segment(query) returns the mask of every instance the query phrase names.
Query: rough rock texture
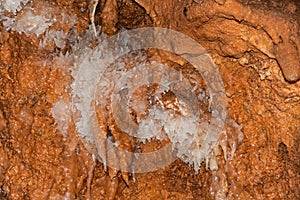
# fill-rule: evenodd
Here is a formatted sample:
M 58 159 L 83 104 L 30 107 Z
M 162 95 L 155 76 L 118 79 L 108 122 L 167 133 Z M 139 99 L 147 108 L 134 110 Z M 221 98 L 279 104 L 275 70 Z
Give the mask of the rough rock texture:
M 220 155 L 220 171 L 216 172 L 206 171 L 203 164 L 198 174 L 181 161 L 176 161 L 170 166 L 152 173 L 131 175 L 124 182 L 125 176 L 116 172 L 111 176 L 105 172 L 103 166 L 90 155 L 83 145 L 76 132 L 74 124 L 70 125 L 67 135 L 61 134 L 51 113 L 52 106 L 61 99 L 67 100 L 72 78 L 67 70 L 53 67 L 52 58 L 56 53 L 65 52 L 68 48 L 60 50 L 51 45 L 40 51 L 39 44 L 41 38 L 34 35 L 28 37 L 13 31 L 6 32 L 1 24 L 0 27 L 0 199 L 188 199 L 270 199 L 300 199 L 300 81 L 300 39 L 299 34 L 300 8 L 298 1 L 264 0 L 259 1 L 251 0 L 244 1 L 232 0 L 168 0 L 164 1 L 136 0 L 101 0 L 96 10 L 95 23 L 102 26 L 102 30 L 111 36 L 120 30 L 148 26 L 160 26 L 180 31 L 198 41 L 211 55 L 219 69 L 224 82 L 228 101 L 228 112 L 231 117 L 243 126 L 244 140 L 238 148 L 233 161 L 225 163 Z M 78 21 L 76 26 L 78 33 L 82 33 L 89 27 L 89 0 L 50 0 L 46 2 L 59 7 L 63 12 L 77 15 Z M 72 28 L 58 23 L 65 32 L 69 32 Z

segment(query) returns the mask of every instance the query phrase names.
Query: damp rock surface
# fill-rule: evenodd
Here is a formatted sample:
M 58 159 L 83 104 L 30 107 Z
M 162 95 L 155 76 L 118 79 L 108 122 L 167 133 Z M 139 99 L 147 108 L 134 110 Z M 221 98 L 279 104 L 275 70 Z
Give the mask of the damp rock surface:
M 95 26 L 101 26 L 103 32 L 110 36 L 123 30 L 151 26 L 169 28 L 185 34 L 200 43 L 207 51 L 218 68 L 224 83 L 227 100 L 227 114 L 235 123 L 229 121 L 226 130 L 232 134 L 224 140 L 229 148 L 227 157 L 235 150 L 233 159 L 224 159 L 225 154 L 221 150 L 217 157 L 219 171 L 207 170 L 206 162 L 201 165 L 196 175 L 194 169 L 179 159 L 163 169 L 141 174 L 133 174 L 106 169 L 95 157 L 93 145 L 85 144 L 77 132 L 75 118 L 69 117 L 70 95 L 74 78 L 72 72 L 73 54 L 87 50 L 82 48 L 72 49 L 78 38 L 85 36 L 81 43 L 98 46 L 88 42 L 93 39 L 93 34 L 85 35 L 90 26 L 90 1 L 85 0 L 71 1 L 50 0 L 16 1 L 16 5 L 10 5 L 4 0 L 0 5 L 0 176 L 0 199 L 296 199 L 300 199 L 300 81 L 299 36 L 300 6 L 297 1 L 264 0 L 260 1 L 218 0 L 160 1 L 134 0 L 99 0 L 94 16 Z M 189 72 L 188 67 L 180 58 L 169 56 L 165 53 L 149 51 L 148 55 L 165 57 L 167 62 Z M 115 132 L 115 137 L 123 141 L 125 149 L 132 150 L 131 139 Z M 149 147 L 141 143 L 141 149 L 148 151 L 155 150 L 164 144 L 160 141 L 154 141 Z M 35 22 L 29 26 L 24 26 L 17 21 L 23 16 L 31 17 Z M 237 141 L 239 128 L 243 133 L 242 143 Z M 47 22 L 38 28 L 34 23 Z M 99 122 L 103 122 L 103 116 L 97 115 Z M 195 76 L 196 81 L 201 82 L 201 77 Z M 40 8 L 48 8 L 48 13 Z

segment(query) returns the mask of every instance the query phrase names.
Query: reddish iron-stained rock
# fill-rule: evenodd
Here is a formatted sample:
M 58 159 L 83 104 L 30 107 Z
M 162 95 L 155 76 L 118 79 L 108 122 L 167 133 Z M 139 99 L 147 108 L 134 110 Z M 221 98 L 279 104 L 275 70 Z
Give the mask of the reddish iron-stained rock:
M 39 45 L 44 37 L 28 36 L 12 31 L 6 31 L 4 26 L 0 23 L 0 199 L 191 199 L 213 199 L 218 196 L 222 198 L 237 199 L 300 199 L 300 81 L 300 39 L 299 35 L 300 5 L 298 1 L 264 0 L 189 0 L 185 1 L 171 0 L 100 0 L 95 13 L 95 25 L 102 25 L 102 31 L 112 36 L 122 30 L 148 26 L 158 26 L 177 30 L 193 38 L 207 50 L 218 67 L 224 82 L 228 104 L 228 115 L 243 127 L 244 139 L 237 149 L 233 160 L 225 162 L 222 154 L 218 158 L 221 170 L 217 172 L 206 171 L 204 163 L 196 175 L 193 169 L 179 160 L 166 168 L 143 174 L 130 174 L 111 170 L 105 171 L 104 166 L 89 153 L 94 151 L 83 144 L 77 133 L 74 121 L 69 124 L 67 133 L 61 133 L 51 112 L 53 106 L 58 100 L 70 101 L 68 94 L 72 80 L 68 68 L 57 68 L 53 59 L 59 54 L 67 52 L 73 41 L 65 45 L 64 49 L 56 48 L 53 42 L 40 49 Z M 76 30 L 82 36 L 90 24 L 89 0 L 42 0 L 38 3 L 34 0 L 28 4 L 41 6 L 44 2 L 70 15 L 76 14 L 78 20 L 73 29 L 70 24 L 57 22 L 51 29 L 56 30 L 62 29 L 66 34 Z M 122 138 L 126 149 L 132 150 L 133 146 L 128 137 L 123 137 L 116 128 L 112 134 L 117 138 Z M 184 61 L 176 58 L 175 64 L 185 69 Z M 146 150 L 155 149 L 159 144 L 155 143 Z M 100 122 L 105 116 L 98 116 Z

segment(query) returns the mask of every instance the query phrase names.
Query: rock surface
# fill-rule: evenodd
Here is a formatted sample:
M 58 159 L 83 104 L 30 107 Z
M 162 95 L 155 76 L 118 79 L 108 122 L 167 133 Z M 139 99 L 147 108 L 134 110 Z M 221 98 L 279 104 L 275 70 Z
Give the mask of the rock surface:
M 224 82 L 228 104 L 228 115 L 243 127 L 244 139 L 237 149 L 233 160 L 225 162 L 221 154 L 219 157 L 220 171 L 215 172 L 207 171 L 203 164 L 198 174 L 184 163 L 178 160 L 164 169 L 149 173 L 132 175 L 114 171 L 105 172 L 103 165 L 94 159 L 79 138 L 74 124 L 70 123 L 66 134 L 61 133 L 51 112 L 53 105 L 58 101 L 70 101 L 68 94 L 72 80 L 68 68 L 58 68 L 53 58 L 59 53 L 65 54 L 69 47 L 64 44 L 58 49 L 54 42 L 49 42 L 41 49 L 42 36 L 20 34 L 14 31 L 7 31 L 0 22 L 0 199 L 190 199 L 300 199 L 300 81 L 300 39 L 299 35 L 300 3 L 292 0 L 249 0 L 245 1 L 233 0 L 168 0 L 164 1 L 136 0 L 101 0 L 96 10 L 95 23 L 102 26 L 102 30 L 110 35 L 124 29 L 151 26 L 165 27 L 179 31 L 198 41 L 210 54 L 218 67 Z M 77 16 L 76 30 L 82 35 L 90 24 L 89 11 L 89 1 L 85 0 L 42 0 L 29 2 L 30 6 L 39 6 L 44 3 L 57 8 L 64 13 Z M 66 33 L 71 33 L 73 23 L 62 23 L 58 21 L 50 29 L 55 30 L 62 30 Z

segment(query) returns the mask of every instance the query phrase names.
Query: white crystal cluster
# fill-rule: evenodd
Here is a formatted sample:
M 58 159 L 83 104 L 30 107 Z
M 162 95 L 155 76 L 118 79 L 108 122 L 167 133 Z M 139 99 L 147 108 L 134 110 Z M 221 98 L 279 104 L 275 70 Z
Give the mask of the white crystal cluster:
M 56 20 L 51 18 L 44 15 L 47 13 L 41 13 L 37 14 L 34 9 L 30 8 L 24 8 L 22 13 L 21 13 L 17 16 L 13 18 L 5 17 L 2 18 L 4 27 L 7 31 L 12 30 L 21 33 L 25 33 L 27 37 L 28 36 L 33 33 L 34 34 L 38 36 L 42 34 L 51 26 L 52 26 L 55 21 Z
M 56 120 L 57 125 L 57 129 L 64 135 L 62 136 L 67 136 L 67 132 L 69 127 L 69 123 L 71 122 L 72 112 L 71 114 L 70 104 L 62 99 L 61 99 L 55 103 L 51 110 L 52 115 Z
M 53 29 L 46 31 L 43 40 L 40 41 L 39 48 L 41 49 L 47 46 L 47 44 L 51 43 L 53 42 L 57 48 L 62 49 L 64 49 L 66 46 L 68 42 L 70 42 L 73 32 L 69 33 L 67 33 L 63 30 L 51 30 Z M 57 23 L 60 23 L 66 25 L 71 28 L 74 27 L 77 22 L 77 18 L 76 15 L 69 15 L 62 12 L 58 15 L 60 15 L 60 21 Z M 55 20 L 56 23 L 59 20 Z
M 32 0 L 1 0 L 0 3 L 0 12 L 3 11 L 5 11 L 13 13 L 14 15 L 19 11 L 30 1 Z
M 176 153 L 177 157 L 194 167 L 196 173 L 204 160 L 210 163 L 213 158 L 211 146 L 204 143 L 211 139 L 207 134 L 210 127 L 207 118 L 201 118 L 198 116 L 204 112 L 197 107 L 199 101 L 208 101 L 208 96 L 205 96 L 203 88 L 199 87 L 193 89 L 188 80 L 184 78 L 181 72 L 169 67 L 153 62 L 148 64 L 144 63 L 135 63 L 139 65 L 130 70 L 125 70 L 126 63 L 119 63 L 115 70 L 109 70 L 104 75 L 104 81 L 99 82 L 98 92 L 97 96 L 99 99 L 98 103 L 103 104 L 110 104 L 106 99 L 110 96 L 112 100 L 112 108 L 115 119 L 119 128 L 129 134 L 136 137 L 140 141 L 145 143 L 153 139 L 162 140 L 169 138 L 172 144 L 172 148 Z M 134 94 L 140 87 L 147 86 L 151 86 L 155 84 L 159 85 L 152 97 L 158 103 L 148 109 L 145 101 L 136 99 Z M 162 95 L 167 92 L 173 92 L 175 97 L 174 103 L 178 107 L 175 112 L 174 105 L 165 105 L 162 99 Z M 137 123 L 133 122 L 129 115 L 129 106 L 143 118 L 137 118 Z M 203 91 L 198 96 L 191 92 L 196 90 Z M 216 169 L 216 165 L 212 165 L 207 168 Z M 119 95 L 125 91 L 127 93 Z M 134 99 L 132 104 L 130 99 Z
M 86 141 L 95 145 L 99 159 L 106 165 L 106 155 L 105 142 L 101 141 L 106 134 L 99 129 L 94 105 L 110 109 L 107 111 L 103 110 L 100 112 L 112 112 L 118 126 L 124 132 L 137 138 L 141 142 L 145 143 L 153 139 L 162 140 L 169 137 L 172 148 L 176 153 L 177 157 L 194 167 L 196 174 L 204 161 L 208 169 L 214 170 L 218 168 L 216 156 L 220 154 L 220 146 L 223 151 L 226 159 L 232 159 L 237 146 L 242 137 L 241 127 L 231 120 L 225 123 L 219 114 L 220 110 L 216 109 L 214 104 L 210 108 L 211 116 L 215 118 L 213 124 L 209 117 L 199 117 L 204 112 L 197 107 L 200 101 L 208 102 L 217 95 L 213 93 L 206 94 L 205 90 L 200 86 L 190 86 L 184 79 L 180 71 L 173 69 L 165 70 L 165 66 L 154 63 L 147 63 L 141 54 L 130 55 L 128 53 L 133 45 L 139 46 L 131 42 L 126 36 L 117 41 L 118 44 L 112 42 L 103 34 L 98 34 L 96 38 L 91 26 L 85 35 L 69 39 L 72 43 L 72 54 L 61 55 L 57 60 L 62 63 L 73 61 L 72 74 L 74 81 L 71 86 L 73 103 L 72 111 L 75 115 L 75 123 L 80 136 Z M 155 83 L 161 86 L 154 95 L 154 99 L 162 103 L 148 108 L 145 102 L 135 99 L 131 106 L 131 98 L 135 98 L 133 94 L 139 87 L 150 86 Z M 163 105 L 161 94 L 172 91 L 177 98 L 179 114 Z M 143 117 L 137 119 L 137 123 L 130 120 L 129 109 L 141 112 Z M 220 129 L 225 124 L 234 127 L 227 132 L 226 128 Z M 127 54 L 126 62 L 116 58 Z M 197 95 L 192 95 L 195 90 L 202 91 Z M 58 120 L 65 124 L 67 120 Z M 65 118 L 65 116 L 55 115 L 54 116 Z M 115 141 L 116 146 L 121 141 Z M 128 157 L 127 162 L 131 162 Z M 214 83 L 212 87 L 218 84 Z M 64 38 L 63 34 L 60 38 Z M 134 66 L 129 68 L 126 66 Z
M 70 16 L 61 11 L 50 3 L 37 1 L 34 2 L 34 7 L 31 7 L 29 4 L 25 6 L 26 3 L 30 1 L 27 0 L 19 1 L 8 0 L 6 1 L 4 0 L 1 4 L 2 10 L 0 10 L 0 21 L 3 25 L 6 31 L 10 30 L 15 31 L 19 33 L 23 33 L 27 36 L 36 35 L 38 37 L 46 32 L 46 36 L 39 46 L 43 47 L 48 42 L 53 40 L 58 48 L 63 48 L 67 35 L 61 30 L 54 30 L 46 31 L 56 23 L 66 24 L 72 27 L 76 23 L 77 19 L 75 15 Z M 13 13 L 13 15 L 7 15 L 4 10 Z

